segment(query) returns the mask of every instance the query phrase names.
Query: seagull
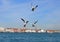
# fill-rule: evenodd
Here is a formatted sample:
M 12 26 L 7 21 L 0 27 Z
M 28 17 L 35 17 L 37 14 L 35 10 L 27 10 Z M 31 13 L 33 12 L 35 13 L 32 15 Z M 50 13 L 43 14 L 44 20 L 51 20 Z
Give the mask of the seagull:
M 32 25 L 32 27 L 35 27 L 35 25 L 38 21 L 39 20 L 35 21 Z
M 26 26 L 29 21 L 25 21 L 22 17 L 21 19 L 24 23 L 24 27 L 26 27 Z
M 34 7 L 32 7 L 32 11 L 33 11 L 39 6 L 37 5 Z

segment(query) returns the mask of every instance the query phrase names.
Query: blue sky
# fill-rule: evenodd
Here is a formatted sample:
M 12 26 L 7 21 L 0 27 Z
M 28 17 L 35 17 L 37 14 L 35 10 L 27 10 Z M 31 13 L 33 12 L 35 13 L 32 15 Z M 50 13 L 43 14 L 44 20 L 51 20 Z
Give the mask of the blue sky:
M 29 20 L 29 23 L 27 24 L 27 28 L 32 28 L 31 25 L 34 21 L 38 20 L 38 23 L 36 25 L 37 28 L 44 29 L 55 29 L 59 30 L 60 28 L 60 0 L 0 0 L 0 27 L 13 27 L 22 28 L 23 27 L 23 23 L 20 19 L 20 18 L 24 18 L 25 20 Z M 32 5 L 30 4 L 37 5 L 38 3 L 38 8 L 36 8 L 36 9 L 33 13 L 31 10 Z

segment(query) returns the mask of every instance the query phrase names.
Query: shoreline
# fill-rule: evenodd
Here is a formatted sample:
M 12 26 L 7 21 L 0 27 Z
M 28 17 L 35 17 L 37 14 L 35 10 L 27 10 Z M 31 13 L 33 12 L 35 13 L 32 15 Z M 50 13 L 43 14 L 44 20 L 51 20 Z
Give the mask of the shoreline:
M 37 29 L 32 29 L 20 28 L 0 28 L 0 32 L 11 32 L 15 33 L 13 32 L 24 33 L 22 32 L 31 33 L 29 32 L 36 33 L 60 33 L 60 30 L 49 30 Z

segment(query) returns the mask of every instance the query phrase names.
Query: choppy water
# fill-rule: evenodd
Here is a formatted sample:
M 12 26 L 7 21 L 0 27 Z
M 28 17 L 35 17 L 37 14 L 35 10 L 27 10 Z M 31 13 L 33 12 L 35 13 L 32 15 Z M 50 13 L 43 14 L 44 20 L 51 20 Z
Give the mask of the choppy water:
M 60 33 L 0 33 L 0 42 L 60 42 Z

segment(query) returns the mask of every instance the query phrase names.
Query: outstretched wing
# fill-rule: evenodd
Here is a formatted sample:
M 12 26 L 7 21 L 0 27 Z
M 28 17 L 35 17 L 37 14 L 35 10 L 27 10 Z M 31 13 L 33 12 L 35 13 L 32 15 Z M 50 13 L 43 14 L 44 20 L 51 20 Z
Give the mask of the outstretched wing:
M 33 25 L 32 23 L 32 27 L 35 27 L 34 23 Z
M 22 17 L 21 19 L 25 24 L 25 21 Z
M 26 24 L 23 26 L 26 27 Z
M 35 24 L 39 21 L 38 20 L 33 23 Z
M 39 6 L 37 5 L 34 7 L 37 8 Z
M 35 8 L 32 8 L 32 10 L 33 12 Z
M 26 25 L 28 22 L 30 21 L 26 21 Z

